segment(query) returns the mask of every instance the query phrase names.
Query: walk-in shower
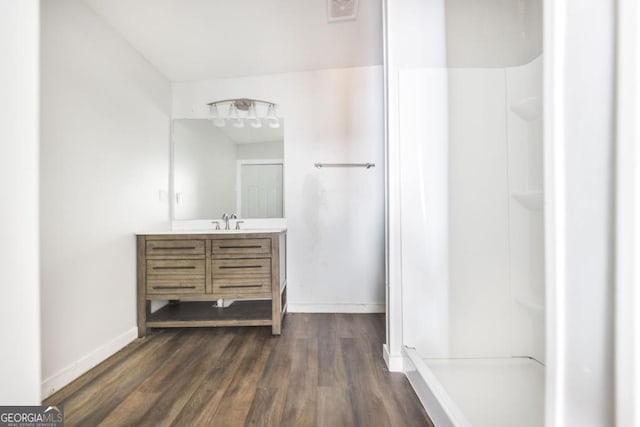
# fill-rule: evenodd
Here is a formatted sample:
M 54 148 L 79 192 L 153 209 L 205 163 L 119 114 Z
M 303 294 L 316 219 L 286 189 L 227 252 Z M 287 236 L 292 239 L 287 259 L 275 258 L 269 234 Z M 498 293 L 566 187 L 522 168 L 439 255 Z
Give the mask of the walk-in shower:
M 416 387 L 426 387 L 431 398 L 425 404 L 439 407 L 439 425 L 474 426 L 540 426 L 544 424 L 545 321 L 542 108 L 542 0 L 499 1 L 495 0 L 432 0 L 431 20 L 439 14 L 439 23 L 430 31 L 436 36 L 421 45 L 432 51 L 431 58 L 415 65 L 398 65 L 394 84 L 397 91 L 398 137 L 400 226 L 398 239 L 401 255 L 400 271 L 402 284 L 402 341 L 408 363 L 408 375 Z

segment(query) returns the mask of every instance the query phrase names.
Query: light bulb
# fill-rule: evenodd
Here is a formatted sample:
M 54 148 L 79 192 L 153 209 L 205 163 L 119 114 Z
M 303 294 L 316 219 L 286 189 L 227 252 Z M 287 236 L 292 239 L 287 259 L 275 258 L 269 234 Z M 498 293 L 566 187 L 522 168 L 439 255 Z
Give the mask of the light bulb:
M 248 113 L 249 123 L 251 127 L 256 128 L 261 128 L 262 126 L 261 120 L 257 117 L 255 102 L 251 102 L 250 107 L 249 105 Z
M 279 120 L 276 116 L 276 108 L 275 104 L 270 104 L 267 111 L 267 122 L 269 127 L 274 128 L 279 128 L 280 124 Z
M 216 104 L 214 103 L 210 105 L 210 110 L 209 108 L 210 116 L 213 120 L 214 119 L 219 117 L 219 112 Z
M 274 119 L 269 119 L 268 124 L 269 127 L 275 129 L 280 127 L 280 123 L 278 119 L 276 118 Z
M 233 126 L 237 128 L 242 128 L 244 127 L 244 123 L 243 119 L 239 117 L 239 115 L 237 107 L 236 107 L 234 102 L 230 102 L 229 113 L 229 119 L 230 119 Z
M 213 125 L 217 127 L 224 127 L 225 125 L 225 119 L 221 117 L 220 118 L 219 112 L 217 106 L 217 104 L 211 104 L 210 107 L 210 115 Z
M 231 102 L 229 107 L 228 116 L 230 119 L 234 119 L 238 118 L 238 111 L 234 103 L 235 102 Z

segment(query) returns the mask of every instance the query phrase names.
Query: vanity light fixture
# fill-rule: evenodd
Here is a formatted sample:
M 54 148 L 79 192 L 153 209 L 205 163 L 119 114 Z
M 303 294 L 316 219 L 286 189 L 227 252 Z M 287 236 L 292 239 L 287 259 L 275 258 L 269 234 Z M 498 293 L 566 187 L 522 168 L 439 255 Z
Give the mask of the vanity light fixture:
M 270 128 L 276 128 L 280 127 L 280 121 L 277 115 L 276 109 L 277 105 L 271 102 L 245 98 L 229 99 L 212 102 L 208 104 L 210 118 L 214 126 L 219 127 L 223 127 L 230 123 L 233 127 L 242 128 L 247 123 L 254 128 L 261 128 L 264 121 Z M 227 111 L 227 115 L 222 115 L 221 111 Z

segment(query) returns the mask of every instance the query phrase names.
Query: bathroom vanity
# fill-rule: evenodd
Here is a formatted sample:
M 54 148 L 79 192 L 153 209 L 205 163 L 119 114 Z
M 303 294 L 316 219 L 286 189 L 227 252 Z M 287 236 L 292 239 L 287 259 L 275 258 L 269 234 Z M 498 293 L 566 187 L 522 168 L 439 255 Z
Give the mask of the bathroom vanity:
M 286 229 L 268 230 L 193 232 L 174 232 L 137 235 L 137 304 L 138 336 L 145 336 L 149 328 L 233 326 L 271 326 L 273 335 L 280 335 L 282 319 L 286 311 L 287 298 L 286 265 Z M 151 312 L 152 300 L 170 301 L 157 311 Z M 217 305 L 217 300 L 235 300 L 227 307 Z

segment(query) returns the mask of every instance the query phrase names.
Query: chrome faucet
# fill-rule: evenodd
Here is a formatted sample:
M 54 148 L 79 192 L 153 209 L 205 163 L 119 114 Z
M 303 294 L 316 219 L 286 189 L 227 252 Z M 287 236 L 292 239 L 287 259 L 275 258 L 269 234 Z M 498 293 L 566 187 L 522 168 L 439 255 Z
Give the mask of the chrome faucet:
M 230 230 L 230 226 L 229 221 L 231 219 L 237 219 L 237 218 L 236 214 L 227 215 L 229 214 L 223 212 L 222 219 L 225 223 L 225 230 Z M 236 226 L 237 228 L 237 223 Z

